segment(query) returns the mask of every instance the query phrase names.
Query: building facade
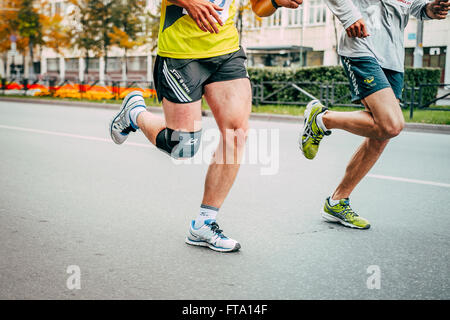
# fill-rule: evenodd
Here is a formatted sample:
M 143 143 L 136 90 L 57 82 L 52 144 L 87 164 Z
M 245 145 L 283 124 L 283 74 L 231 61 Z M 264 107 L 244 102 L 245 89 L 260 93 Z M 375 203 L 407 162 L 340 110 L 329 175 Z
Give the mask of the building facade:
M 336 65 L 340 63 L 336 51 L 336 44 L 343 29 L 339 21 L 335 18 L 327 7 L 324 0 L 307 0 L 296 10 L 282 8 L 278 9 L 275 14 L 267 18 L 258 18 L 248 9 L 243 16 L 243 27 L 241 33 L 241 44 L 247 52 L 249 66 L 277 66 L 292 67 L 307 66 Z M 86 62 L 79 51 L 65 51 L 63 55 L 59 55 L 49 48 L 42 48 L 37 57 L 40 74 L 59 78 L 86 81 L 97 80 L 101 81 L 112 80 L 121 80 L 125 78 L 125 73 L 123 60 L 124 52 L 118 48 L 111 48 L 107 59 L 91 57 Z M 441 82 L 450 84 L 450 55 L 448 51 L 450 44 L 450 17 L 442 21 L 425 21 L 423 39 L 423 67 L 439 67 L 441 71 Z M 128 80 L 152 81 L 152 69 L 155 56 L 155 52 L 150 52 L 149 46 L 143 46 L 129 52 L 127 58 L 127 64 L 128 68 L 126 76 Z M 15 56 L 0 59 L 1 76 L 8 76 L 21 73 L 27 76 L 27 57 Z M 416 45 L 417 20 L 412 16 L 405 32 L 405 66 L 412 66 L 414 49 Z M 58 13 L 66 17 L 73 9 L 67 0 L 50 0 L 51 8 L 49 14 Z M 149 10 L 156 12 L 160 0 L 148 0 L 147 5 Z M 88 63 L 88 73 L 84 75 L 85 63 Z
M 246 27 L 242 34 L 242 44 L 247 50 L 250 66 L 303 66 L 336 65 L 340 63 L 336 51 L 336 44 L 343 29 L 340 22 L 333 15 L 326 5 L 324 0 L 307 0 L 296 10 L 280 8 L 271 17 L 260 19 L 248 13 L 244 23 Z M 423 67 L 437 67 L 441 69 L 441 82 L 450 84 L 450 54 L 448 50 L 450 46 L 450 17 L 444 20 L 433 20 L 424 22 L 423 40 Z M 405 66 L 413 66 L 413 55 L 416 45 L 417 19 L 411 16 L 405 32 Z

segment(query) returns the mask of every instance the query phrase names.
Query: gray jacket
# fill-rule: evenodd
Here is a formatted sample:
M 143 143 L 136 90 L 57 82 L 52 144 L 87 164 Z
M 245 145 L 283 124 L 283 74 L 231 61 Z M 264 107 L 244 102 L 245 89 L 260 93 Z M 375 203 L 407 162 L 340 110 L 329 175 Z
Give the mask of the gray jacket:
M 358 20 L 362 18 L 365 22 L 369 36 L 365 38 L 351 38 L 347 36 L 346 32 L 343 32 L 338 46 L 338 52 L 340 56 L 355 57 L 370 56 L 376 58 L 382 68 L 388 69 L 400 72 L 404 72 L 404 30 L 408 22 L 410 13 L 418 19 L 430 19 L 425 12 L 425 5 L 430 1 L 422 0 L 326 0 L 327 5 L 333 13 L 341 22 L 346 29 Z

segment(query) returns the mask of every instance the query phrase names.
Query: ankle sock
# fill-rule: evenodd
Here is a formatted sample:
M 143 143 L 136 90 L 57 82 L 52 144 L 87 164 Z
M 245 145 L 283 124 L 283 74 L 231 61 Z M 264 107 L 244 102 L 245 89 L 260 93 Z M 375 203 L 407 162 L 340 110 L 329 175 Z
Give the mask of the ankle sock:
M 132 124 L 134 128 L 139 128 L 137 124 L 137 118 L 140 113 L 146 111 L 146 108 L 142 106 L 141 106 L 133 108 L 130 112 L 130 119 Z
M 200 211 L 199 214 L 195 220 L 194 228 L 199 228 L 205 224 L 205 221 L 210 220 L 215 221 L 219 210 L 219 208 L 202 204 L 200 207 Z
M 333 200 L 331 195 L 329 198 L 329 203 L 331 206 L 335 206 L 335 205 L 339 204 L 340 200 Z
M 329 131 L 326 127 L 323 122 L 323 115 L 328 111 L 325 111 L 316 116 L 316 122 L 318 126 L 321 130 L 325 132 Z

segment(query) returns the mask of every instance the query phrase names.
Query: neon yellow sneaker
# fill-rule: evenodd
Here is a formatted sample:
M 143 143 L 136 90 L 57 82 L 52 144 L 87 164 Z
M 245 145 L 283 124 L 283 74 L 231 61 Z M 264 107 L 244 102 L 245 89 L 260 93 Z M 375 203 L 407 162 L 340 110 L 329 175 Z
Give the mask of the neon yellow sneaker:
M 319 146 L 320 142 L 325 135 L 330 135 L 332 131 L 323 131 L 317 124 L 316 119 L 318 115 L 328 110 L 325 106 L 323 106 L 318 100 L 314 100 L 307 104 L 304 114 L 304 125 L 303 132 L 300 138 L 299 146 L 302 152 L 307 159 L 314 159 L 318 151 Z
M 354 212 L 350 206 L 349 199 L 341 199 L 337 205 L 331 206 L 329 202 L 330 198 L 329 196 L 325 202 L 325 204 L 322 212 L 322 216 L 325 220 L 333 222 L 337 222 L 342 224 L 348 227 L 360 229 L 370 229 L 370 223 L 365 219 L 359 216 Z

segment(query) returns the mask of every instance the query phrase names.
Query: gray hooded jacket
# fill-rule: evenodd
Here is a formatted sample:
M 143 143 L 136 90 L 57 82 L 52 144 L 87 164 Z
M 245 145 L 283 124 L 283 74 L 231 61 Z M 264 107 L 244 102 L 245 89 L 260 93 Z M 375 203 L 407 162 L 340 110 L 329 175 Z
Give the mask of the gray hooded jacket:
M 382 68 L 388 69 L 400 72 L 404 72 L 404 30 L 411 14 L 418 19 L 430 19 L 425 12 L 425 6 L 430 1 L 422 0 L 326 0 L 327 5 L 333 13 L 341 22 L 346 29 L 358 20 L 362 18 L 365 22 L 369 36 L 365 38 L 351 38 L 347 36 L 346 32 L 343 32 L 338 46 L 338 52 L 340 56 L 355 57 L 362 57 L 367 56 L 374 57 L 380 64 Z

